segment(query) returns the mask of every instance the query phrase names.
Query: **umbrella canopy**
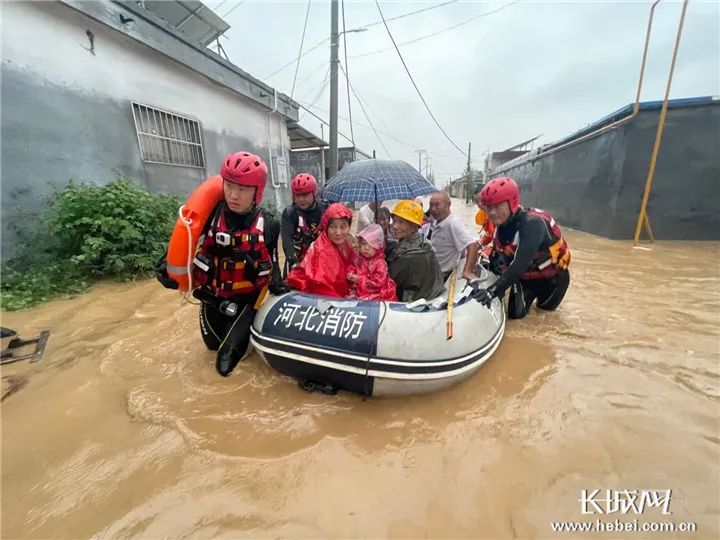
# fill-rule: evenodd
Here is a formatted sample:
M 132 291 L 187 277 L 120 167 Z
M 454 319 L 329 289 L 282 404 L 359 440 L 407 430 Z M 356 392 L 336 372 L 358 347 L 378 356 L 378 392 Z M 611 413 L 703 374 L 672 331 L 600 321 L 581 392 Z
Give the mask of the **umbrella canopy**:
M 371 159 L 352 162 L 345 165 L 342 169 L 323 190 L 323 198 L 329 201 L 339 202 L 362 201 L 382 201 L 400 199 L 410 199 L 436 192 L 437 188 L 420 174 L 410 165 L 404 161 Z

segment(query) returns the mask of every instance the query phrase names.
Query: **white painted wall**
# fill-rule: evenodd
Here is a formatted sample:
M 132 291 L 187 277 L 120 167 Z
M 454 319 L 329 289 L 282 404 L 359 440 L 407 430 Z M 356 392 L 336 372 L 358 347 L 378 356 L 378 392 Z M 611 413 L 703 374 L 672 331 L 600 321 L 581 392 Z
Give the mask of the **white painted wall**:
M 24 2 L 2 2 L 2 61 L 18 69 L 31 72 L 40 78 L 82 93 L 97 94 L 117 100 L 132 100 L 199 120 L 204 129 L 249 138 L 259 147 L 267 147 L 266 111 L 245 98 L 211 82 L 203 76 L 138 42 L 59 3 L 22 1 Z M 284 146 L 286 157 L 289 145 L 285 121 L 273 114 L 272 121 L 271 138 L 273 146 Z M 93 32 L 95 39 L 95 56 L 85 49 L 90 46 L 86 30 Z

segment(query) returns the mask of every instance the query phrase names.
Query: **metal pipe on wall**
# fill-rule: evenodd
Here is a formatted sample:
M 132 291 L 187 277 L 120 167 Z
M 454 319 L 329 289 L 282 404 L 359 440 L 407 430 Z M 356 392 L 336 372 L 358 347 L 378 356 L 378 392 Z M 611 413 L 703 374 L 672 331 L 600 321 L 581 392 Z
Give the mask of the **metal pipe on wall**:
M 555 153 L 559 151 L 596 137 L 613 129 L 629 123 L 637 116 L 639 109 L 640 98 L 644 77 L 648 49 L 655 9 L 661 0 L 656 0 L 651 7 L 647 26 L 646 35 L 641 64 L 635 101 L 632 113 L 625 117 L 615 122 L 569 142 L 537 154 L 509 167 L 502 168 L 491 171 L 491 175 L 496 175 L 504 172 L 524 164 Z
M 651 241 L 654 240 L 647 215 L 647 207 L 663 133 L 667 112 L 670 91 L 685 17 L 689 0 L 684 0 L 677 32 L 663 103 L 661 108 L 655 140 L 649 166 L 644 190 L 634 236 L 634 245 L 638 245 L 641 229 L 644 222 Z

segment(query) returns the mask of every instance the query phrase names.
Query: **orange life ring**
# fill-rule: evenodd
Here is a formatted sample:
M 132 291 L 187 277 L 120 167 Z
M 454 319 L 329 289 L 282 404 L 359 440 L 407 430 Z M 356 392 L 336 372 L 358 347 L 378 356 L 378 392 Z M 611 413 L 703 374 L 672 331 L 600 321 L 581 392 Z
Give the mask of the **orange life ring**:
M 184 292 L 191 290 L 191 266 L 200 235 L 208 218 L 215 208 L 224 198 L 222 177 L 218 175 L 209 178 L 198 187 L 180 209 L 180 213 L 168 245 L 167 264 L 168 276 L 178 282 L 180 290 Z

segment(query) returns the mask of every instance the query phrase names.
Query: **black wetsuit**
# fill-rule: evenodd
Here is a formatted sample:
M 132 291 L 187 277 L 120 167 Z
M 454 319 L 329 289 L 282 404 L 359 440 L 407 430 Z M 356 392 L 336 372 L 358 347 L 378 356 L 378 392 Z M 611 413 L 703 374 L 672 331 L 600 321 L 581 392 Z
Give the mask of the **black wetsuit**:
M 285 277 L 291 267 L 299 262 L 299 256 L 304 247 L 306 249 L 318 235 L 317 229 L 323 214 L 328 205 L 324 201 L 316 200 L 310 208 L 304 210 L 295 204 L 292 204 L 284 209 L 280 228 L 281 234 L 283 251 L 285 255 L 285 267 L 283 273 Z M 298 233 L 299 216 L 302 216 L 308 229 L 304 234 Z
M 255 307 L 260 291 L 247 294 L 237 295 L 227 299 L 220 299 L 208 289 L 200 288 L 193 292 L 194 296 L 202 301 L 200 309 L 200 329 L 203 340 L 209 350 L 217 350 L 216 368 L 220 374 L 227 376 L 247 353 L 249 346 L 250 330 L 256 311 Z M 271 256 L 272 268 L 269 289 L 275 293 L 281 292 L 283 287 L 278 264 L 278 253 L 279 225 L 275 219 L 264 212 L 264 242 Z M 230 232 L 248 229 L 256 219 L 259 209 L 255 207 L 248 213 L 238 215 L 225 206 L 224 211 L 225 221 Z M 227 311 L 230 303 L 235 304 L 235 313 Z M 209 226 L 210 218 L 206 230 Z
M 510 289 L 508 304 L 508 317 L 514 319 L 524 318 L 535 300 L 539 309 L 554 310 L 559 306 L 564 297 L 570 282 L 568 269 L 560 270 L 553 277 L 536 279 L 522 279 L 521 277 L 529 268 L 537 253 L 546 253 L 553 240 L 545 222 L 541 217 L 529 215 L 522 207 L 505 223 L 497 227 L 496 235 L 503 244 L 511 244 L 517 232 L 519 240 L 514 257 L 511 261 L 506 260 L 506 255 L 493 251 L 491 258 L 491 269 L 501 276 L 493 286 L 494 296 L 502 298 L 506 290 Z
M 193 295 L 201 301 L 199 317 L 201 334 L 204 342 L 209 350 L 217 350 L 216 368 L 220 374 L 227 376 L 245 355 L 249 346 L 250 330 L 256 311 L 254 307 L 260 292 L 237 295 L 227 299 L 218 298 L 207 286 L 193 290 Z M 272 266 L 270 282 L 268 288 L 272 294 L 281 294 L 288 290 L 282 281 L 278 264 L 278 243 L 280 226 L 274 218 L 264 212 L 264 241 L 270 255 Z M 226 223 L 230 232 L 247 229 L 251 226 L 260 208 L 255 207 L 249 212 L 237 215 L 226 207 L 223 210 Z M 155 271 L 157 279 L 168 289 L 178 289 L 178 283 L 167 275 L 167 253 L 158 261 Z M 208 232 L 214 211 L 205 226 L 204 234 Z

